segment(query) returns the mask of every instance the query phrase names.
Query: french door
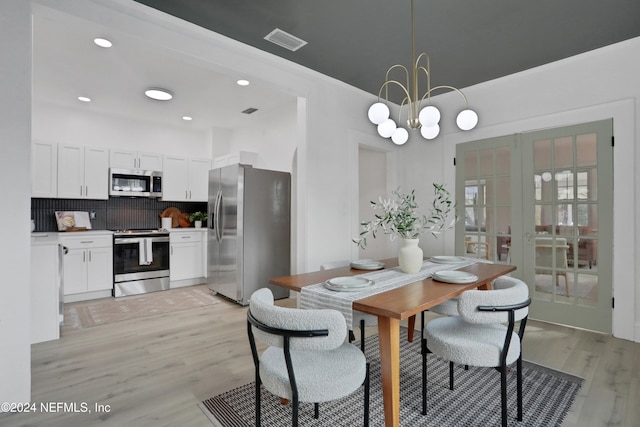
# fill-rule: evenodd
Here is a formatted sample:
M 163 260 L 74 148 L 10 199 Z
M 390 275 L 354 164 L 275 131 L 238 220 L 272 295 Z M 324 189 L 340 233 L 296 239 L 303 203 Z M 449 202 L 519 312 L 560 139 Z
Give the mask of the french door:
M 456 193 L 458 206 L 465 206 L 465 224 L 459 223 L 456 230 L 456 246 L 458 253 L 513 264 L 519 267 L 513 275 L 522 279 L 529 285 L 532 301 L 531 318 L 611 333 L 612 261 L 612 217 L 613 174 L 611 141 L 612 135 L 612 120 L 518 134 L 457 145 Z

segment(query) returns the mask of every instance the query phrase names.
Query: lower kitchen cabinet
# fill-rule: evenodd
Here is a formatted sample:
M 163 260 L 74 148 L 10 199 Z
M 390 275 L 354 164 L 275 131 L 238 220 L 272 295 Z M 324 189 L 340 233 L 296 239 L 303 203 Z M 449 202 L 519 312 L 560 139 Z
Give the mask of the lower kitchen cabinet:
M 113 266 L 112 235 L 89 235 L 85 234 L 81 236 L 60 236 L 60 243 L 69 249 L 63 259 L 63 273 L 65 302 L 70 302 L 110 296 L 113 286 Z
M 204 282 L 206 263 L 206 232 L 201 230 L 186 231 L 172 231 L 170 234 L 170 288 L 194 285 Z
M 60 326 L 63 320 L 61 285 L 60 264 L 62 253 L 58 244 L 57 233 L 33 233 L 31 239 L 31 344 L 52 340 L 59 339 L 60 335 Z

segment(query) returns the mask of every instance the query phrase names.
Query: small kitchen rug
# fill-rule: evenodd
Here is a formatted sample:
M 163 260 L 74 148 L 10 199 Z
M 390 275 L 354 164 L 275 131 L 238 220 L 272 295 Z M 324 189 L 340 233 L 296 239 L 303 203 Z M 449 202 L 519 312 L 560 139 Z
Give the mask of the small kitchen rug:
M 499 426 L 501 422 L 500 393 L 500 375 L 495 369 L 471 367 L 467 371 L 461 367 L 455 367 L 455 390 L 449 390 L 449 363 L 432 355 L 428 356 L 428 416 L 421 415 L 421 358 L 419 341 L 407 342 L 406 328 L 401 328 L 400 341 L 400 426 L 450 427 L 469 426 Z M 584 382 L 582 378 L 523 361 L 523 422 L 517 422 L 516 385 L 516 369 L 509 370 L 507 387 L 508 403 L 508 426 L 513 427 L 539 427 L 560 426 L 570 409 Z M 200 407 L 215 427 L 255 427 L 254 383 L 249 383 L 198 403 Z M 320 404 L 320 419 L 313 419 L 313 403 L 300 403 L 299 421 L 301 426 L 312 426 L 347 427 L 363 425 L 363 387 L 345 398 Z M 378 344 L 377 334 L 366 338 L 366 355 L 371 368 L 370 426 L 382 427 L 384 423 Z M 280 400 L 262 388 L 262 425 L 273 427 L 286 427 L 291 425 L 291 405 L 282 406 Z
M 216 304 L 220 301 L 212 295 L 206 284 L 188 287 L 119 298 L 109 298 L 65 304 L 65 313 L 63 331 L 75 330 L 137 318 Z

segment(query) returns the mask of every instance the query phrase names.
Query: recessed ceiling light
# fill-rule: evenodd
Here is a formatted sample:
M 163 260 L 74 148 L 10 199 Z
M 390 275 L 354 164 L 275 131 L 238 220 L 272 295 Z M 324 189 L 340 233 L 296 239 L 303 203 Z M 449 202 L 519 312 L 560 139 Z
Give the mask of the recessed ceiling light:
M 150 98 L 156 100 L 165 101 L 170 100 L 173 98 L 173 94 L 169 91 L 165 89 L 157 88 L 150 88 L 146 90 L 145 91 L 145 95 Z
M 193 120 L 192 117 L 188 116 L 183 116 L 182 119 L 186 121 L 190 121 Z
M 99 46 L 104 48 L 108 48 L 112 47 L 112 42 L 104 38 L 95 38 L 94 41 L 95 44 Z
M 87 97 L 83 96 L 79 96 L 78 99 L 79 100 L 83 102 L 91 102 L 91 99 Z
M 237 81 L 237 84 L 241 86 L 247 86 L 251 83 L 249 81 L 244 79 L 241 79 Z

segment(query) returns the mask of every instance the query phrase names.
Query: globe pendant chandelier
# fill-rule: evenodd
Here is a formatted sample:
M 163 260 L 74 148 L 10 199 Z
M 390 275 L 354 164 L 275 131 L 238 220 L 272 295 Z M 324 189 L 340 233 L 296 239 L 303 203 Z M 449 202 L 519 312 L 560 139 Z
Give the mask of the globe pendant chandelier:
M 414 29 L 414 0 L 411 0 L 411 56 L 412 60 L 411 79 L 408 70 L 404 65 L 398 64 L 393 65 L 387 70 L 385 81 L 380 88 L 378 96 L 378 101 L 371 106 L 368 111 L 369 120 L 376 125 L 379 135 L 385 138 L 391 138 L 395 144 L 402 145 L 408 141 L 408 130 L 398 126 L 394 120 L 390 118 L 390 111 L 387 105 L 389 86 L 398 86 L 404 93 L 404 98 L 400 106 L 398 117 L 399 123 L 406 103 L 407 119 L 407 124 L 410 129 L 419 129 L 422 136 L 427 140 L 431 140 L 437 137 L 440 131 L 439 121 L 441 116 L 439 109 L 431 104 L 431 96 L 434 91 L 445 90 L 455 91 L 464 98 L 465 108 L 458 114 L 456 122 L 458 127 L 462 130 L 471 130 L 477 125 L 478 117 L 476 112 L 468 108 L 468 101 L 463 92 L 453 86 L 443 85 L 431 87 L 430 78 L 430 61 L 427 53 L 421 53 L 416 59 L 415 52 Z M 397 80 L 390 79 L 390 73 L 396 69 L 401 69 L 406 78 L 406 83 L 404 84 Z M 419 98 L 419 73 L 423 73 L 426 80 L 426 92 Z M 385 91 L 384 104 L 381 100 L 383 89 Z M 425 107 L 421 109 L 423 102 Z

